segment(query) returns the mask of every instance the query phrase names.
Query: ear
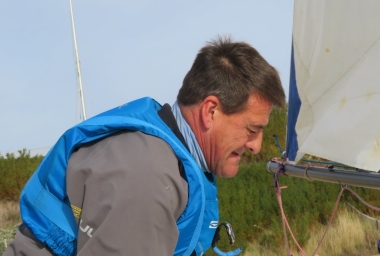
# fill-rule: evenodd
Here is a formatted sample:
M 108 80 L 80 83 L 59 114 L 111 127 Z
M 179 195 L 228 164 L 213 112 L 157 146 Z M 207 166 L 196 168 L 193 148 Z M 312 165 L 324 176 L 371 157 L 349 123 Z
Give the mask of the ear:
M 220 110 L 221 112 L 221 104 L 219 100 L 216 96 L 207 96 L 202 102 L 200 108 L 200 118 L 201 123 L 206 130 L 210 129 L 215 118 L 219 113 Z

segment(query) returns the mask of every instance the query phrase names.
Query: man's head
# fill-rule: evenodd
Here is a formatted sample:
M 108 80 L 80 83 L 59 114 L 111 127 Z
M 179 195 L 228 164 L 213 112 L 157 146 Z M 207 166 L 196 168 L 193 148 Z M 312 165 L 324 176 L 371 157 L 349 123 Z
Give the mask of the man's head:
M 200 50 L 190 70 L 187 74 L 177 97 L 182 113 L 192 129 L 205 157 L 209 169 L 218 176 L 231 177 L 237 173 L 238 165 L 241 156 L 246 149 L 258 154 L 261 146 L 262 136 L 262 129 L 268 122 L 270 113 L 273 105 L 281 107 L 285 106 L 285 96 L 278 73 L 272 66 L 268 64 L 254 48 L 243 42 L 233 42 L 228 38 L 218 38 L 217 40 L 210 42 Z

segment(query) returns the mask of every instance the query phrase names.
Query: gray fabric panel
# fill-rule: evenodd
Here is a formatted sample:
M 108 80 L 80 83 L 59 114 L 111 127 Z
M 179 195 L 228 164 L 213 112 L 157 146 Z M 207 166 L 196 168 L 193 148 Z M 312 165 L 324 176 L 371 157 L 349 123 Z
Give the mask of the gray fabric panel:
M 27 227 L 23 224 L 21 224 L 16 232 L 16 237 L 14 241 L 8 245 L 3 255 L 4 256 L 49 256 L 53 255 L 42 243 L 38 241 Z
M 173 255 L 179 234 L 176 222 L 187 204 L 187 184 L 179 174 L 178 161 L 171 148 L 161 139 L 138 132 L 125 132 L 107 138 L 95 144 L 84 147 L 73 154 L 69 162 L 67 177 L 67 189 L 71 204 L 82 209 L 81 222 L 79 226 L 78 245 L 78 255 Z
M 179 174 L 178 161 L 170 147 L 163 140 L 138 132 L 124 132 L 85 146 L 74 153 L 70 159 L 67 174 L 67 189 L 71 204 L 82 209 L 81 222 L 79 227 L 78 242 L 78 256 L 99 255 L 172 255 L 179 235 L 177 229 L 176 222 L 186 206 L 188 196 L 187 191 L 187 184 Z M 8 247 L 3 256 L 25 255 L 32 256 L 49 256 L 53 254 L 43 246 L 25 226 L 21 225 L 17 233 L 16 238 Z

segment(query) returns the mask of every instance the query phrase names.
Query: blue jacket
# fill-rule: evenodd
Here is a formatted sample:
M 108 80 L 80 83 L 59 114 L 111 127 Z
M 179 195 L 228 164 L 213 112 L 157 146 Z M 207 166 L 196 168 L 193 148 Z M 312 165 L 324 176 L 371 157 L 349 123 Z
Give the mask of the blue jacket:
M 98 115 L 75 126 L 64 133 L 52 149 L 48 153 L 28 182 L 21 194 L 20 205 L 22 220 L 38 239 L 47 245 L 56 255 L 76 255 L 76 239 L 78 230 L 66 191 L 66 169 L 71 153 L 77 148 L 86 143 L 105 137 L 122 130 L 137 130 L 160 138 L 167 142 L 181 161 L 184 167 L 188 184 L 188 192 L 189 196 L 186 208 L 178 220 L 179 237 L 174 255 L 189 255 L 195 250 L 197 255 L 201 255 L 210 247 L 219 219 L 216 182 L 210 182 L 205 176 L 193 158 L 184 146 L 157 114 L 161 107 L 157 102 L 150 98 L 142 98 Z

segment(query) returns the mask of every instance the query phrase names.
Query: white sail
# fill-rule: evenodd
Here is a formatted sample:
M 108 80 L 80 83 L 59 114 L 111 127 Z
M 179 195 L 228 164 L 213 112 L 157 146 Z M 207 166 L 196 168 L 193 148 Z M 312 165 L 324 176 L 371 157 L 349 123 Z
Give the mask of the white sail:
M 296 125 L 298 148 L 296 162 L 300 160 L 305 153 L 334 161 L 365 170 L 376 171 L 380 170 L 380 0 L 366 0 L 362 1 L 354 0 L 295 0 L 293 39 L 295 74 L 297 87 L 301 105 Z

